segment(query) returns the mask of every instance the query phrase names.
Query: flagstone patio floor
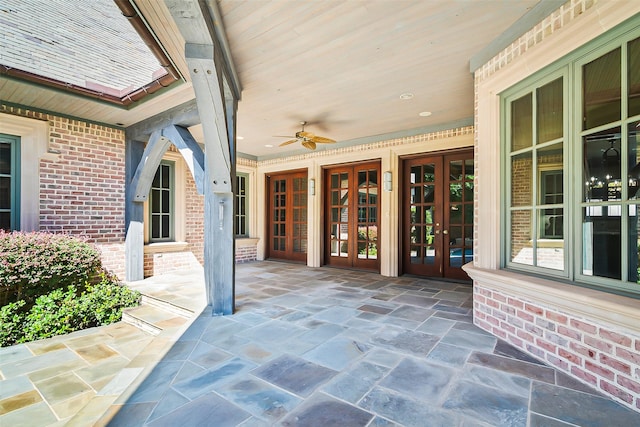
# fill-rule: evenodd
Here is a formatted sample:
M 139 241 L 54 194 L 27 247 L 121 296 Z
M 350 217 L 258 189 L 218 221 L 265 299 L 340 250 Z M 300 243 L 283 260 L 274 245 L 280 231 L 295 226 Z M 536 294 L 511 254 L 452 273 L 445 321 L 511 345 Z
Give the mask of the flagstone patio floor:
M 130 284 L 152 297 L 195 312 L 190 319 L 170 314 L 155 317 L 164 330 L 156 337 L 122 322 L 61 337 L 0 349 L 0 426 L 79 426 L 98 425 L 121 426 L 469 426 L 640 426 L 640 415 L 475 327 L 472 322 L 472 287 L 468 284 L 412 277 L 387 278 L 373 273 L 265 261 L 238 265 L 236 271 L 236 314 L 214 318 L 204 304 L 202 271 L 159 276 Z

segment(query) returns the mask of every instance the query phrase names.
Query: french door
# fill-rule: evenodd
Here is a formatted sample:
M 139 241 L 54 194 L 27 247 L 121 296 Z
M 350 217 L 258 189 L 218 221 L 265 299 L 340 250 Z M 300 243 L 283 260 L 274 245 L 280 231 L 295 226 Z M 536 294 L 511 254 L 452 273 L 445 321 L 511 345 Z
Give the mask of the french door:
M 402 198 L 403 216 L 403 269 L 405 273 L 436 277 L 443 277 L 468 280 L 468 276 L 461 268 L 464 264 L 473 260 L 473 197 L 474 175 L 473 152 L 469 150 L 443 155 L 433 155 L 408 159 L 403 162 L 403 194 Z
M 307 261 L 307 171 L 298 171 L 291 173 L 273 174 L 267 176 L 268 203 L 267 234 L 267 241 L 268 257 L 278 259 L 303 262 Z
M 380 163 L 371 163 L 333 167 L 325 170 L 325 245 L 325 265 L 374 270 L 379 271 L 378 246 L 379 215 Z

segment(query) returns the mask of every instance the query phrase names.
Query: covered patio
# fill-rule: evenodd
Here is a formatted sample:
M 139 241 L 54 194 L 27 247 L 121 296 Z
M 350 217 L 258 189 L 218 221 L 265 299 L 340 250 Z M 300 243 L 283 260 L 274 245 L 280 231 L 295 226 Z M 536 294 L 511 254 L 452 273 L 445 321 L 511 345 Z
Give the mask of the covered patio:
M 4 408 L 22 401 L 23 407 L 0 416 L 2 425 L 51 425 L 170 426 L 174 425 L 259 426 L 426 426 L 588 426 L 637 425 L 639 415 L 479 329 L 472 324 L 471 288 L 469 284 L 412 277 L 388 278 L 377 274 L 266 261 L 237 265 L 237 313 L 230 317 L 211 317 L 209 308 L 204 309 L 204 283 L 201 271 L 165 275 L 130 284 L 146 293 L 167 315 L 162 317 L 148 308 L 140 317 L 165 329 L 156 336 L 127 329 L 129 325 L 102 328 L 2 350 L 0 372 L 7 377 L 1 401 Z M 24 404 L 28 390 L 18 387 L 30 377 L 43 399 Z M 178 309 L 194 311 L 189 320 L 176 321 Z M 95 389 L 79 387 L 77 378 L 92 378 Z M 71 352 L 79 356 L 77 364 L 65 359 Z M 199 289 L 199 297 L 193 298 L 194 289 Z

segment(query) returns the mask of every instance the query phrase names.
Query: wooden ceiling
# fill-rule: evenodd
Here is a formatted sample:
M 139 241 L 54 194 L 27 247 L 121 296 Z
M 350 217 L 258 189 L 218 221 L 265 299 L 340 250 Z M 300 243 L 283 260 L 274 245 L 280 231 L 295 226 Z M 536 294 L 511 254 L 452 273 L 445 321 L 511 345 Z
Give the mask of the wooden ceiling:
M 538 0 L 353 0 L 338 1 L 286 0 L 259 1 L 218 0 L 233 59 L 243 88 L 238 110 L 238 152 L 258 157 L 272 157 L 305 150 L 296 145 L 277 147 L 288 138 L 273 138 L 274 135 L 293 135 L 300 127 L 300 120 L 309 122 L 305 130 L 337 140 L 337 147 L 356 139 L 375 140 L 380 135 L 416 133 L 430 129 L 471 122 L 473 114 L 473 79 L 468 67 L 471 57 L 487 46 L 537 4 Z M 193 98 L 193 92 L 188 82 L 127 110 L 5 78 L 0 78 L 2 100 L 111 124 L 130 125 Z M 183 76 L 189 75 L 184 58 L 184 43 L 163 3 L 156 0 L 135 0 L 136 5 Z M 400 94 L 413 93 L 413 99 L 402 100 Z M 427 117 L 418 116 L 424 110 L 433 113 Z M 200 130 L 196 128 L 192 132 L 198 139 Z

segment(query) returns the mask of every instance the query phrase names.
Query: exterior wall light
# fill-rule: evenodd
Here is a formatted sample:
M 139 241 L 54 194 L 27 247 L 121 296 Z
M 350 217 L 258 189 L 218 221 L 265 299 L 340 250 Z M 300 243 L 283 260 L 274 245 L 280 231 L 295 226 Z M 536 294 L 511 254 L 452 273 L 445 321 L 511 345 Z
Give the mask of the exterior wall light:
M 391 192 L 392 190 L 392 172 L 390 171 L 385 171 L 383 174 L 383 191 L 387 192 Z

